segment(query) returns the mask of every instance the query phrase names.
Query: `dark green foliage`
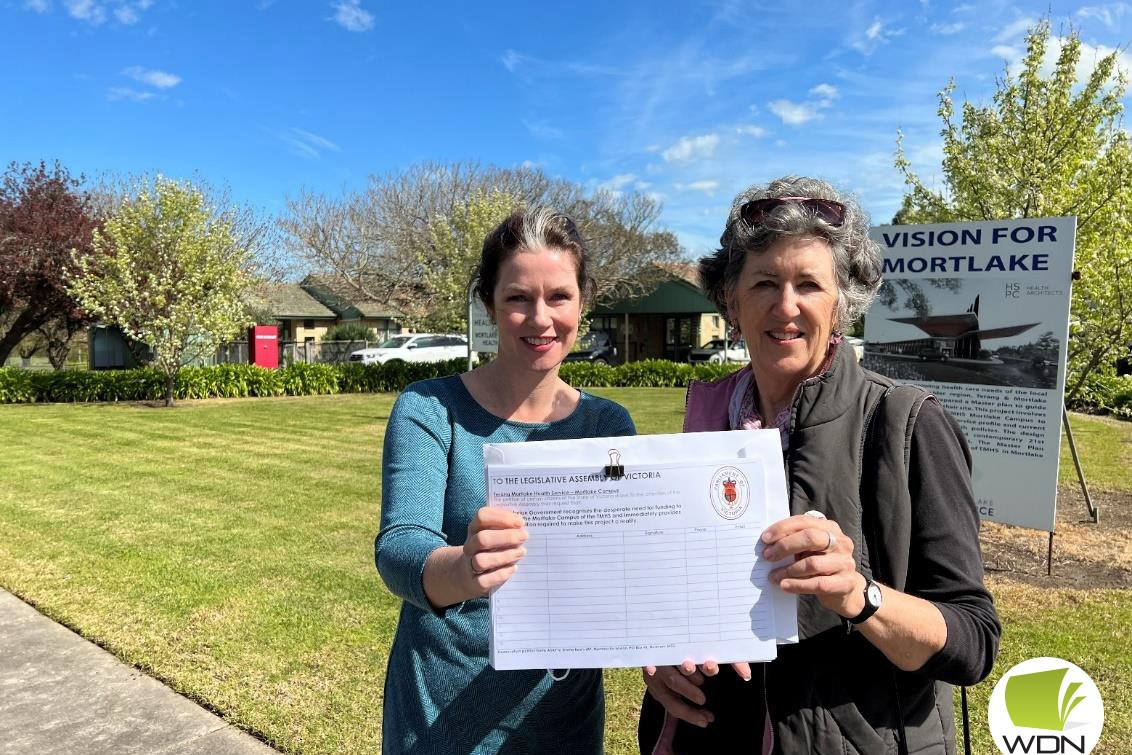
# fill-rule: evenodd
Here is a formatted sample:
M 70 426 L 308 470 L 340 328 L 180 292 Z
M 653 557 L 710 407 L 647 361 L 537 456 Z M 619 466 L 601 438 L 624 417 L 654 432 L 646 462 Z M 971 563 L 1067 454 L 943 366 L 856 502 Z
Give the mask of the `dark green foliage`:
M 334 325 L 322 336 L 322 340 L 327 341 L 340 341 L 373 342 L 378 340 L 373 330 L 357 322 Z
M 1132 419 L 1132 375 L 1115 376 L 1094 373 L 1083 385 L 1081 390 L 1073 400 L 1068 402 L 1068 408 L 1086 412 L 1107 412 L 1122 418 Z
M 275 370 L 241 364 L 183 368 L 178 375 L 174 390 L 175 399 L 188 399 L 319 395 L 343 393 L 396 392 L 416 381 L 464 372 L 466 360 L 456 359 L 444 362 L 426 363 L 397 362 L 381 365 L 299 363 Z M 158 401 L 164 397 L 164 376 L 159 371 L 147 368 L 115 371 L 74 371 L 46 372 L 0 368 L 0 403 L 135 401 Z M 575 361 L 561 366 L 560 376 L 574 387 L 684 387 L 691 379 L 714 380 L 740 368 L 737 364 L 714 364 L 694 365 L 655 360 L 612 366 Z
M 740 368 L 742 364 L 705 364 L 695 365 L 659 360 L 636 361 L 614 367 L 584 362 L 564 363 L 560 369 L 560 376 L 569 384 L 576 387 L 686 387 L 691 380 L 711 381 L 727 375 Z

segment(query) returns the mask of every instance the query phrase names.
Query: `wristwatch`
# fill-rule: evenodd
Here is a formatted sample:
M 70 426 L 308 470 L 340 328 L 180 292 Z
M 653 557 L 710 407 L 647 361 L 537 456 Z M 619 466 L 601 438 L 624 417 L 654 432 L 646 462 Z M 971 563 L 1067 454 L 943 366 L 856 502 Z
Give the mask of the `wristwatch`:
M 883 594 L 879 585 L 867 577 L 863 594 L 866 603 L 860 613 L 853 617 L 846 619 L 850 624 L 857 625 L 862 623 L 870 618 L 881 606 L 883 602 Z

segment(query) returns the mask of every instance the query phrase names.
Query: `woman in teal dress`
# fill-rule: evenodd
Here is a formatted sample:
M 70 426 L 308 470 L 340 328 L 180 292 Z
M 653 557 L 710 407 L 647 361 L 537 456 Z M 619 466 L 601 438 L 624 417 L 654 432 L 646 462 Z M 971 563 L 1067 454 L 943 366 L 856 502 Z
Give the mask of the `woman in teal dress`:
M 604 712 L 601 670 L 546 671 L 496 671 L 487 664 L 489 624 L 487 592 L 509 579 L 524 555 L 525 528 L 519 515 L 486 505 L 482 444 L 634 434 L 632 420 L 621 405 L 572 389 L 558 376 L 559 366 L 575 341 L 583 307 L 592 289 L 584 243 L 570 219 L 541 208 L 513 214 L 485 238 L 476 291 L 499 329 L 497 358 L 466 374 L 414 383 L 397 399 L 388 424 L 384 443 L 381 528 L 375 545 L 377 567 L 389 590 L 404 600 L 386 674 L 383 716 L 384 753 L 601 753 Z

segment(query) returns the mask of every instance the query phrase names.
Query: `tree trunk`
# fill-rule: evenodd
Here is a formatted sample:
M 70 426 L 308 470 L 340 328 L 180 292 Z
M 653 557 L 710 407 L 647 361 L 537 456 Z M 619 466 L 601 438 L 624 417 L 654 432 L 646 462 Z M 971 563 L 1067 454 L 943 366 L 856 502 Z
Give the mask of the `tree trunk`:
M 64 368 L 70 352 L 70 346 L 73 336 L 66 337 L 50 341 L 47 347 L 47 352 L 49 360 L 54 370 L 58 371 Z
M 166 381 L 166 386 L 165 407 L 173 407 L 175 402 L 174 399 L 174 393 L 176 378 L 176 373 L 167 374 Z
M 1065 404 L 1071 402 L 1080 392 L 1084 386 L 1088 378 L 1094 370 L 1109 353 L 1112 349 L 1106 348 L 1095 349 L 1092 353 L 1089 361 L 1085 367 L 1081 372 L 1073 386 L 1067 390 L 1064 399 Z
M 0 366 L 4 363 L 21 340 L 49 319 L 43 312 L 26 308 L 16 318 L 8 330 L 0 340 Z

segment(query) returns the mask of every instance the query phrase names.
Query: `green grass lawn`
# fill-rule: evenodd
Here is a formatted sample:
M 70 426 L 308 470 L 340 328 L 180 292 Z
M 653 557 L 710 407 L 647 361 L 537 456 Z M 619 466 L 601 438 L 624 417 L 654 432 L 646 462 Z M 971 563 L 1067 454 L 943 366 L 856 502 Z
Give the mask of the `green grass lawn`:
M 400 603 L 382 587 L 372 563 L 372 539 L 377 527 L 381 436 L 394 397 L 385 394 L 187 403 L 173 410 L 113 405 L 0 406 L 0 585 L 123 658 L 290 753 L 372 753 L 378 750 L 384 666 Z M 1106 697 L 1110 718 L 1101 744 L 1113 748 L 1132 737 L 1132 675 L 1125 627 L 1132 626 L 1132 594 L 1127 590 L 1088 592 L 1009 588 L 998 596 L 1008 629 L 996 675 L 1033 654 L 1062 655 L 1091 671 Z M 1127 477 L 1132 424 L 1073 417 L 1091 484 L 1112 489 L 1132 487 Z M 637 670 L 608 672 L 608 752 L 635 753 L 635 721 L 642 685 Z M 684 391 L 673 389 L 610 389 L 595 391 L 629 406 L 641 433 L 678 431 Z M 974 702 L 978 730 L 990 687 L 983 684 Z M 1071 463 L 1062 463 L 1063 478 L 1073 474 Z

